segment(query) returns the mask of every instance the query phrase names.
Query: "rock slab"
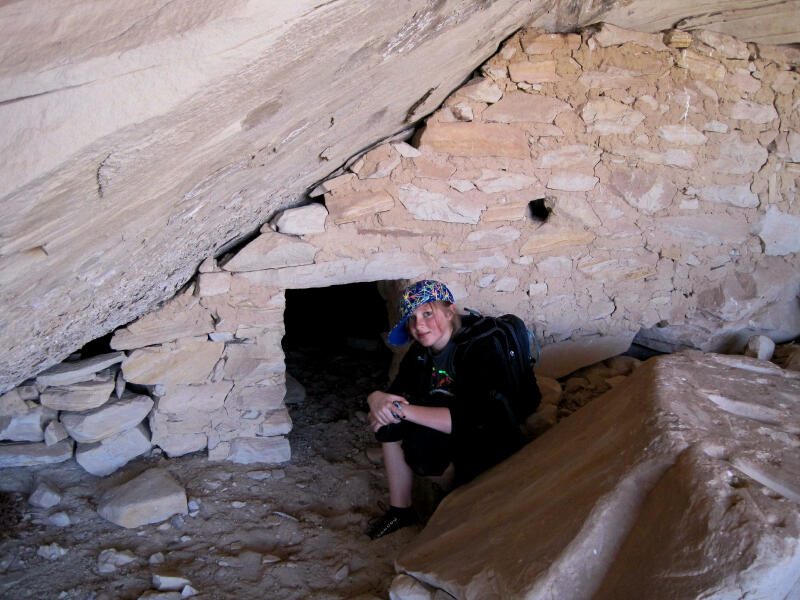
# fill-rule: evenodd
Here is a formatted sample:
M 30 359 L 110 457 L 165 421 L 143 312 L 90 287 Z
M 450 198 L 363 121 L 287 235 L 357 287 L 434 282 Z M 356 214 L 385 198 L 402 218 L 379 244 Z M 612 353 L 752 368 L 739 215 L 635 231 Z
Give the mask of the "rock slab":
M 9 467 L 31 466 L 63 462 L 72 458 L 74 442 L 70 439 L 66 439 L 49 446 L 44 443 L 28 443 L 6 444 L 0 445 L 0 468 Z
M 169 472 L 160 468 L 154 468 L 146 471 L 137 477 L 105 493 L 100 499 L 97 511 L 104 518 L 125 528 L 134 528 L 145 524 L 161 522 L 176 514 L 188 514 L 187 500 L 185 491 Z
M 145 418 L 152 408 L 153 402 L 150 397 L 129 393 L 125 393 L 121 399 L 107 404 L 97 409 L 81 413 L 70 413 L 61 415 L 61 421 L 70 436 L 77 441 L 85 443 L 97 442 L 118 433 L 129 430 L 139 424 Z
M 604 599 L 634 598 L 646 589 L 648 598 L 730 597 L 787 598 L 798 592 L 797 575 L 800 564 L 800 488 L 796 436 L 800 429 L 800 378 L 795 373 L 752 358 L 686 351 L 645 361 L 627 380 L 562 422 L 503 463 L 446 497 L 423 531 L 397 560 L 397 571 L 463 599 L 536 598 Z
M 75 454 L 76 461 L 88 472 L 97 476 L 105 476 L 110 474 L 126 464 L 134 458 L 148 451 L 152 446 L 149 435 L 142 423 L 133 428 L 111 436 L 99 442 L 86 444 L 78 444 Z

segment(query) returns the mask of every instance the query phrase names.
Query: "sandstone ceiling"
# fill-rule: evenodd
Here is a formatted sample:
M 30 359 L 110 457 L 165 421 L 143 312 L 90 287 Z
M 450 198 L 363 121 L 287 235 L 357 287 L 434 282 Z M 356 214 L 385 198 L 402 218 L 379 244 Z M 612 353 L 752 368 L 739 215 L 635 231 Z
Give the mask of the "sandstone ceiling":
M 634 0 L 630 2 L 419 0 L 393 4 L 360 0 L 277 2 L 151 0 L 142 2 L 63 0 L 45 9 L 29 0 L 0 3 L 0 134 L 2 218 L 0 222 L 0 391 L 58 361 L 88 341 L 136 318 L 175 293 L 205 258 L 250 234 L 279 209 L 301 202 L 308 188 L 374 142 L 406 129 L 442 102 L 512 31 L 526 24 L 562 31 L 602 20 L 641 30 L 702 26 L 761 43 L 800 42 L 797 2 L 728 1 L 704 2 Z

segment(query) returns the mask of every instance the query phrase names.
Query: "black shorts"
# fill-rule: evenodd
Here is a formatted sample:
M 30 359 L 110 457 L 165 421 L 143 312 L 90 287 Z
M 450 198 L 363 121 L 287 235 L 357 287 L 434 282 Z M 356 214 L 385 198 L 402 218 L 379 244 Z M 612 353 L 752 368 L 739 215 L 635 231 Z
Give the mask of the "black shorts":
M 415 474 L 422 476 L 437 476 L 442 474 L 453 461 L 452 450 L 452 436 L 431 428 L 406 421 L 381 427 L 375 434 L 377 440 L 381 442 L 392 442 L 401 441 L 406 462 Z

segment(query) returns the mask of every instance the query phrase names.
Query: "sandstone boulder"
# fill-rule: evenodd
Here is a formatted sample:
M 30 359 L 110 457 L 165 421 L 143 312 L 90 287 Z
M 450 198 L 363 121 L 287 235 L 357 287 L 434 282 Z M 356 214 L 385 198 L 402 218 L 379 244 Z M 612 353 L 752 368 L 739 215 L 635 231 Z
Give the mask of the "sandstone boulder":
M 647 361 L 622 383 L 522 449 L 517 455 L 446 497 L 422 533 L 397 559 L 397 571 L 457 597 L 466 599 L 558 597 L 576 600 L 638 597 L 644 589 L 650 598 L 751 596 L 765 598 L 787 598 L 797 591 L 797 565 L 800 561 L 800 488 L 795 440 L 800 424 L 796 404 L 800 394 L 800 377 L 771 364 L 747 358 L 688 351 Z M 664 585 L 665 574 L 671 574 L 670 585 Z
M 188 514 L 186 492 L 167 470 L 159 468 L 152 468 L 131 480 L 106 492 L 99 500 L 97 512 L 102 517 L 125 528 L 135 528 L 145 524 L 162 522 L 174 514 Z

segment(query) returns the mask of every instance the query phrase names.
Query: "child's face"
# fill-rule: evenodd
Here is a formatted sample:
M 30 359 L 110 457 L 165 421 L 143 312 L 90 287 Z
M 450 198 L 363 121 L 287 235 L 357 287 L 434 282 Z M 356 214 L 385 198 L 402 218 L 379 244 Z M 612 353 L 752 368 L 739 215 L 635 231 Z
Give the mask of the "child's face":
M 436 303 L 428 303 L 421 306 L 412 314 L 407 323 L 408 330 L 411 336 L 424 347 L 429 347 L 437 352 L 442 350 L 449 341 L 453 328 L 453 306 L 443 307 Z

